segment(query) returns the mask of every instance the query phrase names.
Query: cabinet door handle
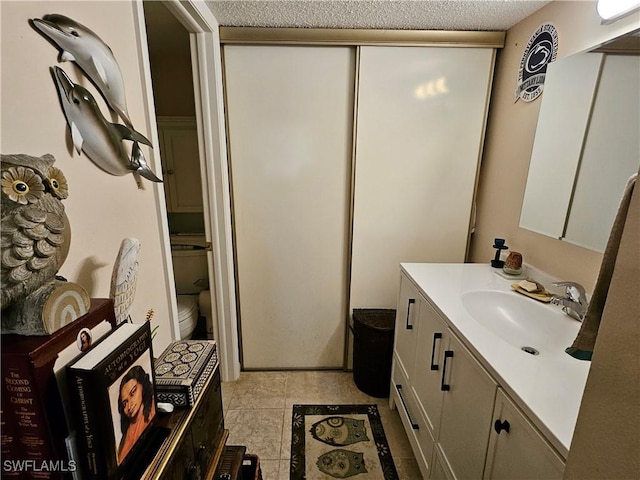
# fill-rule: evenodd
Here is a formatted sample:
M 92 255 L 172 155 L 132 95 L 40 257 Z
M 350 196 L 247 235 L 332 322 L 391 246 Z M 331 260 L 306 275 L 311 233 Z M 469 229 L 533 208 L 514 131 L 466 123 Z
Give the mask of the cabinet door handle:
M 439 369 L 439 365 L 434 363 L 435 355 L 436 342 L 438 339 L 442 339 L 442 333 L 436 332 L 433 335 L 432 350 L 431 357 L 430 368 L 432 371 L 436 371 Z
M 454 352 L 450 350 L 446 350 L 444 353 L 443 367 L 441 381 L 441 391 L 449 391 L 450 389 L 450 385 L 445 383 L 446 372 L 447 360 L 449 358 L 453 358 L 454 354 Z
M 410 324 L 411 305 L 415 304 L 415 299 L 410 298 L 408 301 L 407 313 L 406 322 L 406 329 L 409 330 L 413 329 L 413 325 Z
M 406 414 L 411 425 L 412 429 L 417 430 L 419 429 L 419 425 L 412 420 L 411 416 L 405 401 L 402 394 L 402 385 L 400 384 L 396 384 L 397 391 L 401 401 Z
M 494 425 L 494 429 L 499 435 L 503 430 L 509 433 L 510 429 L 510 425 L 508 421 L 507 420 L 503 421 L 500 421 L 499 419 L 495 421 Z

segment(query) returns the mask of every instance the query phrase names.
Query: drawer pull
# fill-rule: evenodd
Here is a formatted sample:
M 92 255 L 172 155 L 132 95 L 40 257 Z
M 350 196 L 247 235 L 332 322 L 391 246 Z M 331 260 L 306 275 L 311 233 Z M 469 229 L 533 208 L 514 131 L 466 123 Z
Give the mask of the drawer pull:
M 450 385 L 445 383 L 446 372 L 447 360 L 449 358 L 453 358 L 454 354 L 454 352 L 450 350 L 446 350 L 444 353 L 443 368 L 441 380 L 441 391 L 449 391 L 450 389 Z
M 430 368 L 432 371 L 436 371 L 439 369 L 439 365 L 434 363 L 435 356 L 436 342 L 438 339 L 442 339 L 442 333 L 436 332 L 433 335 L 432 351 L 431 356 Z
M 411 425 L 412 429 L 417 430 L 419 429 L 419 425 L 413 421 L 409 412 L 409 411 L 402 394 L 402 385 L 400 384 L 396 384 L 397 391 L 403 406 L 403 407 Z
M 499 434 L 504 430 L 508 433 L 509 433 L 510 429 L 510 425 L 508 421 L 507 420 L 503 421 L 500 421 L 499 419 L 495 421 L 494 426 L 495 431 Z
M 410 324 L 411 305 L 415 304 L 415 299 L 410 298 L 408 301 L 407 313 L 406 322 L 406 329 L 409 330 L 413 329 L 413 325 Z

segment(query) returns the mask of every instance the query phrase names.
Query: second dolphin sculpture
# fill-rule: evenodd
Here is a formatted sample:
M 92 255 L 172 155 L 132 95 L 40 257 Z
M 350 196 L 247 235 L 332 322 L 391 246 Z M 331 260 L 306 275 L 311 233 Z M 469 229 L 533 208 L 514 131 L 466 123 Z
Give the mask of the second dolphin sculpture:
M 133 128 L 127 110 L 124 84 L 122 75 L 118 64 L 109 46 L 102 41 L 92 30 L 68 17 L 58 14 L 49 14 L 40 19 L 32 19 L 30 23 L 61 49 L 61 61 L 74 61 L 92 81 L 100 91 L 111 109 L 118 113 L 127 126 Z
M 52 67 L 52 73 L 58 92 L 64 113 L 71 132 L 73 143 L 78 152 L 82 151 L 99 167 L 110 174 L 120 176 L 129 173 L 136 173 L 153 182 L 162 182 L 159 178 L 153 173 L 147 164 L 138 142 L 151 146 L 151 142 L 141 134 L 124 125 L 109 122 L 102 114 L 92 94 L 83 86 L 73 83 L 64 70 L 58 67 Z M 134 142 L 130 158 L 123 144 L 124 139 Z

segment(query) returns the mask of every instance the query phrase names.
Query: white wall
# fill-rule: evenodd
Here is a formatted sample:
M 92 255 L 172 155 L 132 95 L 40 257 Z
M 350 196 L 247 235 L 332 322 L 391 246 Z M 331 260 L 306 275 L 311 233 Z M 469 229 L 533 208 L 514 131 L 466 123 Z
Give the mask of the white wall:
M 86 155 L 72 152 L 69 132 L 49 70 L 50 66 L 59 65 L 76 81 L 91 90 L 107 118 L 111 118 L 102 98 L 74 64 L 58 62 L 58 50 L 28 24 L 28 20 L 50 13 L 58 13 L 68 16 L 92 29 L 110 46 L 120 66 L 124 79 L 130 117 L 137 130 L 154 142 L 155 150 L 143 146 L 144 155 L 153 171 L 161 177 L 157 138 L 152 104 L 148 104 L 148 89 L 142 67 L 142 51 L 136 37 L 136 5 L 129 1 L 81 2 L 4 2 L 0 3 L 2 73 L 0 90 L 1 94 L 0 150 L 3 154 L 22 153 L 39 156 L 50 152 L 56 159 L 56 166 L 63 171 L 69 183 L 70 194 L 64 205 L 71 224 L 72 238 L 69 255 L 59 273 L 66 278 L 83 286 L 92 297 L 108 297 L 112 268 L 123 237 L 135 237 L 141 241 L 140 266 L 133 318 L 135 322 L 143 321 L 148 310 L 154 309 L 153 326 L 160 325 L 153 346 L 158 355 L 175 336 L 170 298 L 173 293 L 169 260 L 165 255 L 168 236 L 164 218 L 164 198 L 161 185 L 144 180 L 145 190 L 138 190 L 132 174 L 120 177 L 107 174 L 94 165 Z

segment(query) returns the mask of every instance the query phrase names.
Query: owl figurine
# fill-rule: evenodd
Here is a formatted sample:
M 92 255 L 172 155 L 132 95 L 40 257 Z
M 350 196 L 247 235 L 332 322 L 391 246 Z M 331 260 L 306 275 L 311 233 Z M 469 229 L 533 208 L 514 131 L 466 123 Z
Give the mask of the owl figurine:
M 81 286 L 59 279 L 56 275 L 67 256 L 70 243 L 70 232 L 62 201 L 68 197 L 68 185 L 63 173 L 53 165 L 56 159 L 50 154 L 38 157 L 21 154 L 4 155 L 0 156 L 1 168 L 1 279 L 2 333 L 17 333 L 25 335 L 37 335 L 50 334 L 87 312 L 89 307 L 89 297 Z

